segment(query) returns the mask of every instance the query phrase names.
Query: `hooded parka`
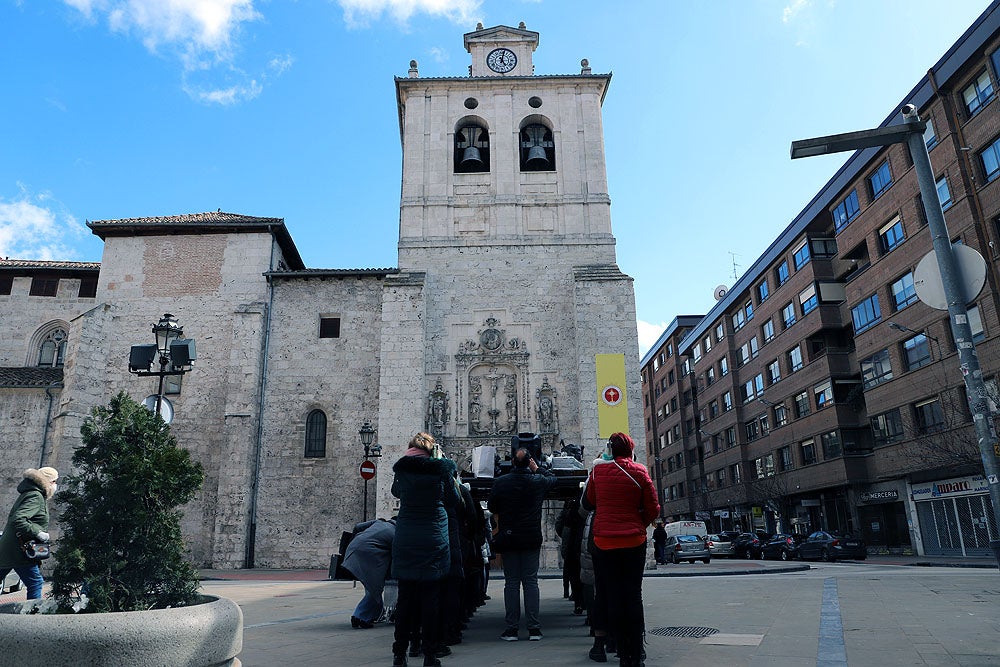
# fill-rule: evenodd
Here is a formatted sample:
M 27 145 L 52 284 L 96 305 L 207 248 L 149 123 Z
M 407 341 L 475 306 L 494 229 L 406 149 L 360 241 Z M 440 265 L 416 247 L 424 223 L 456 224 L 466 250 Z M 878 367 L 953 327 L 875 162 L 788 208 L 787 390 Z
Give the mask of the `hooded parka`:
M 400 508 L 397 515 L 396 532 L 392 547 L 392 577 L 399 580 L 424 581 L 439 580 L 448 574 L 451 562 L 449 543 L 449 530 L 446 506 L 455 506 L 460 500 L 454 481 L 455 463 L 448 459 L 437 459 L 421 456 L 403 456 L 393 465 L 394 477 L 391 489 L 392 495 L 400 499 Z
M 18 568 L 36 565 L 37 561 L 28 559 L 22 551 L 21 542 L 38 538 L 39 532 L 47 532 L 49 523 L 49 514 L 47 500 L 51 493 L 51 487 L 48 481 L 34 470 L 28 470 L 17 488 L 19 496 L 11 509 L 0 540 L 0 568 Z

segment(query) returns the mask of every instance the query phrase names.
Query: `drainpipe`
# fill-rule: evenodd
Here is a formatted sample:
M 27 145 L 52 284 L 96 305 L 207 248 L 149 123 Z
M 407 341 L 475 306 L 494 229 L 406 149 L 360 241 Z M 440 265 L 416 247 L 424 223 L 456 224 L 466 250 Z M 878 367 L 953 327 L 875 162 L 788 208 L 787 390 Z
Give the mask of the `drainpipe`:
M 249 517 L 244 562 L 244 568 L 250 569 L 254 568 L 256 531 L 257 527 L 257 503 L 259 492 L 261 461 L 263 437 L 263 423 L 265 404 L 269 349 L 270 329 L 274 292 L 273 281 L 268 278 L 268 302 L 265 316 L 262 358 L 260 365 L 260 392 L 258 406 L 258 417 L 255 440 L 254 458 L 251 479 Z M 274 255 L 275 241 L 272 231 L 271 254 L 269 262 L 269 271 L 274 269 Z
M 43 429 L 43 437 L 41 445 L 41 450 L 39 462 L 39 467 L 43 467 L 46 461 L 48 440 L 48 435 L 54 398 L 51 390 L 56 387 L 62 388 L 63 384 L 59 381 L 55 381 L 46 386 L 45 391 L 48 397 L 48 404 L 45 422 Z

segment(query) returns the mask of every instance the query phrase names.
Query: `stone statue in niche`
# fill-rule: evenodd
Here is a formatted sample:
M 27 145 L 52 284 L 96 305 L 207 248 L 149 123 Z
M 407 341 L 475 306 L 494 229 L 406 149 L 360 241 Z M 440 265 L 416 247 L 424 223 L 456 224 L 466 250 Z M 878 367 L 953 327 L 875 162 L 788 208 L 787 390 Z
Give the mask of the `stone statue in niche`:
M 443 388 L 441 381 L 437 380 L 435 388 L 428 396 L 428 410 L 427 414 L 426 427 L 429 432 L 436 437 L 440 437 L 444 435 L 444 427 L 449 417 L 449 406 L 450 398 L 448 393 Z
M 556 400 L 556 390 L 550 386 L 546 376 L 543 380 L 542 386 L 536 393 L 536 416 L 538 423 L 538 433 L 558 433 L 558 412 Z
M 513 368 L 504 365 L 490 364 L 475 367 L 470 373 L 469 380 L 470 391 L 469 400 L 469 435 L 506 435 L 516 433 L 518 420 L 517 413 L 517 373 Z
M 470 394 L 469 415 L 470 435 L 478 435 L 485 432 L 481 427 L 481 422 L 482 404 L 481 399 L 482 389 L 480 377 L 473 377 L 470 381 Z
M 517 410 L 517 392 L 515 378 L 513 375 L 507 375 L 505 379 L 506 410 L 507 424 L 507 431 L 512 433 L 517 431 L 517 423 L 518 419 Z

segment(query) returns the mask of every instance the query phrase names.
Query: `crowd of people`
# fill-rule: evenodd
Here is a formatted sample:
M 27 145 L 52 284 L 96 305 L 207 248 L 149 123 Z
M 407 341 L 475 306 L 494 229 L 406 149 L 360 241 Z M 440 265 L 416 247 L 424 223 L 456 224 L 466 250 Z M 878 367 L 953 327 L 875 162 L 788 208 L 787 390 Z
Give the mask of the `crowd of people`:
M 551 471 L 539 465 L 528 448 L 519 448 L 512 456 L 510 473 L 495 478 L 485 511 L 460 481 L 455 463 L 444 455 L 432 435 L 420 432 L 412 438 L 404 455 L 393 466 L 392 494 L 399 499 L 398 515 L 389 520 L 380 519 L 355 526 L 355 536 L 345 554 L 343 565 L 363 583 L 366 592 L 351 618 L 352 627 L 364 630 L 386 615 L 382 595 L 387 578 L 397 581 L 398 593 L 394 611 L 393 667 L 406 667 L 408 657 L 423 657 L 423 666 L 437 666 L 462 639 L 462 633 L 476 609 L 490 599 L 486 592 L 491 554 L 501 556 L 504 576 L 504 626 L 499 638 L 505 641 L 519 641 L 522 617 L 529 642 L 542 640 L 538 574 L 542 542 L 542 509 L 546 496 L 556 480 Z M 564 566 L 564 595 L 573 601 L 575 615 L 584 615 L 594 641 L 588 656 L 596 662 L 608 662 L 608 655 L 616 652 L 623 667 L 645 665 L 642 577 L 645 565 L 647 527 L 659 516 L 660 508 L 654 486 L 645 467 L 635 461 L 633 440 L 625 433 L 614 433 L 594 465 L 578 498 L 566 502 L 556 524 Z

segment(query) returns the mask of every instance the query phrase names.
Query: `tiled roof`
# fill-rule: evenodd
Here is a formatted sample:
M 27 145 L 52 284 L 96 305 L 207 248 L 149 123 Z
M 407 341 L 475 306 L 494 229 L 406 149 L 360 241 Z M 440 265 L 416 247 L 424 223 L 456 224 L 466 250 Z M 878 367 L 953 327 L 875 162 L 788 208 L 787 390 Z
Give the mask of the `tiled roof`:
M 386 275 L 399 273 L 399 268 L 367 268 L 363 269 L 309 269 L 294 271 L 272 271 L 264 274 L 269 277 L 291 279 L 299 278 L 306 279 L 313 278 L 365 276 L 377 276 L 382 277 Z
M 63 379 L 63 369 L 48 367 L 0 367 L 0 387 L 36 387 L 43 388 L 55 383 L 61 383 Z
M 0 258 L 0 269 L 24 269 L 43 270 L 47 269 L 70 270 L 98 271 L 102 265 L 98 262 L 82 262 L 60 261 L 32 260 Z
M 165 225 L 268 225 L 283 224 L 283 219 L 279 218 L 260 217 L 224 212 L 221 211 L 179 215 L 90 221 L 86 222 L 93 230 L 95 227 L 126 226 L 140 225 L 144 226 Z

